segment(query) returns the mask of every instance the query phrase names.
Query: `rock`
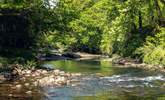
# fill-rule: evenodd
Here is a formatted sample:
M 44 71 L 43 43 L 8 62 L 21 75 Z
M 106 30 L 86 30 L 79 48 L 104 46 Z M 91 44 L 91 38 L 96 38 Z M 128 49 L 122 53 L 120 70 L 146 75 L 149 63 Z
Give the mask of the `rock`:
M 20 77 L 21 82 L 25 82 L 22 86 L 20 83 L 19 85 L 20 81 L 17 83 L 13 83 L 16 84 L 18 84 L 14 86 L 13 89 L 19 89 L 23 87 L 23 86 L 27 86 L 26 87 L 33 85 L 31 86 L 42 86 L 40 87 L 47 86 L 54 86 L 56 87 L 70 84 L 71 82 L 70 80 L 72 76 L 75 76 L 76 77 L 81 75 L 81 73 L 73 73 L 75 74 L 68 73 L 63 72 L 65 71 L 56 70 L 50 71 L 50 73 L 46 70 L 38 69 L 34 71 L 28 70 L 22 70 L 21 74 L 24 76 Z M 9 71 L 9 73 L 5 73 L 4 75 L 0 75 L 0 82 L 1 80 L 12 79 L 14 75 L 17 75 L 17 71 L 13 71 L 12 75 Z M 28 94 L 30 94 L 30 91 L 25 92 Z M 16 80 L 15 82 L 17 82 Z
M 6 77 L 5 79 L 4 75 L 0 75 L 0 82 L 2 82 L 6 81 Z
M 72 76 L 81 76 L 81 73 L 73 73 Z
M 25 74 L 26 77 L 32 76 L 29 74 Z
M 66 78 L 64 77 L 60 77 L 55 80 L 59 85 L 63 85 L 67 83 Z
M 14 76 L 19 75 L 18 71 L 17 70 L 13 70 L 11 74 L 12 75 Z
M 27 79 L 24 77 L 22 77 L 19 79 L 25 81 Z
M 32 94 L 32 91 L 27 91 L 26 94 Z
M 14 95 L 10 94 L 7 96 L 11 97 Z
M 64 71 L 60 71 L 59 73 L 61 76 L 65 76 L 65 72 Z
M 35 77 L 37 76 L 36 73 L 31 73 L 33 74 L 30 76 Z
M 126 61 L 127 60 L 123 59 L 119 61 L 118 64 L 123 65 L 127 64 L 126 63 Z
M 26 73 L 26 71 L 24 70 L 20 73 L 23 75 L 27 74 Z
M 96 76 L 101 77 L 105 76 L 104 75 L 100 73 L 96 73 Z
M 45 69 L 44 71 L 43 69 L 42 74 L 44 74 L 48 73 Z
M 141 63 L 140 66 L 143 67 L 147 65 L 145 63 Z
M 51 78 L 55 78 L 55 76 L 53 75 L 48 76 Z
M 146 66 L 149 68 L 150 68 L 154 67 L 151 65 Z
M 159 65 L 159 68 L 163 68 L 163 66 L 161 65 Z
M 37 73 L 41 74 L 42 72 L 39 68 L 37 71 L 36 69 L 36 73 Z
M 47 80 L 48 83 L 52 83 L 56 80 L 53 78 L 48 78 L 48 82 Z
M 40 76 L 41 73 L 37 71 L 33 73 L 33 76 Z
M 27 70 L 26 73 L 27 74 L 31 74 L 31 70 Z
M 58 75 L 60 72 L 60 70 L 55 70 L 52 72 L 56 75 Z
M 9 81 L 12 80 L 13 80 L 12 74 L 7 72 L 4 73 L 4 78 Z
M 71 74 L 70 73 L 66 73 L 65 76 L 67 77 L 71 77 Z
M 75 84 L 70 85 L 73 87 L 78 86 Z
M 15 86 L 17 89 L 23 88 L 21 87 L 23 86 L 19 84 Z
M 32 85 L 37 86 L 38 85 L 38 81 L 36 81 L 32 83 L 34 84 Z
M 31 85 L 28 83 L 23 84 L 26 86 L 27 86 Z

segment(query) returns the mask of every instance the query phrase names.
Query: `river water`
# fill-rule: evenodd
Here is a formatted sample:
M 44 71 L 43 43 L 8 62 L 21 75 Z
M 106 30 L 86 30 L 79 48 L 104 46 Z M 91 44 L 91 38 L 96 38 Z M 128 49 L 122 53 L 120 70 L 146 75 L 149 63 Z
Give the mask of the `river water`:
M 72 84 L 66 86 L 60 87 L 44 87 L 40 88 L 39 86 L 38 88 L 32 87 L 25 87 L 14 89 L 8 88 L 11 86 L 12 88 L 12 85 L 17 84 L 17 82 L 10 84 L 11 83 L 6 83 L 0 84 L 0 100 L 165 100 L 165 73 L 164 73 L 157 71 L 151 71 L 137 68 L 127 67 L 117 65 L 113 65 L 112 63 L 104 61 L 84 60 L 80 61 L 72 60 L 62 60 L 58 61 L 52 61 L 46 62 L 42 65 L 44 66 L 51 67 L 62 70 L 66 72 L 76 73 L 80 73 L 84 76 L 73 79 L 73 80 Z M 13 97 L 12 94 L 16 94 Z M 28 91 L 32 91 L 31 93 Z
M 112 63 L 104 61 L 94 61 L 90 60 L 82 61 L 68 60 L 64 60 L 66 61 L 53 61 L 45 63 L 46 65 L 53 66 L 58 69 L 63 70 L 67 72 L 73 72 L 71 73 L 77 72 L 82 73 L 85 75 L 84 76 L 76 80 L 72 85 L 58 88 L 48 87 L 43 88 L 43 91 L 48 95 L 42 99 L 47 100 L 165 100 L 165 73 L 163 73 L 156 71 L 150 71 L 142 69 L 135 68 L 129 67 L 119 67 L 119 65 L 113 65 Z

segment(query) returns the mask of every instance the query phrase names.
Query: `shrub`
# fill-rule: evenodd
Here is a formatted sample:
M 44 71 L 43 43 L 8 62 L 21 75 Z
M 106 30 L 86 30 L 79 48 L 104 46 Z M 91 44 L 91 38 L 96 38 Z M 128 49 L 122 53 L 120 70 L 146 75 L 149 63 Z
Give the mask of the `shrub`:
M 144 46 L 137 49 L 137 53 L 141 54 L 142 56 L 141 55 L 143 62 L 151 64 L 160 65 L 165 65 L 165 28 L 160 28 L 159 32 L 153 37 L 149 36 L 148 36 L 144 45 Z

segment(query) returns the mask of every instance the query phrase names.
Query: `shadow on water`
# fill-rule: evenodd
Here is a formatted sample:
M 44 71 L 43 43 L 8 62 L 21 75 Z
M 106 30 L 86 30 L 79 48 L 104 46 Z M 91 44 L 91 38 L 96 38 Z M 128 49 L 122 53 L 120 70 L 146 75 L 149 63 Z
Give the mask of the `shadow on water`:
M 120 65 L 114 65 L 110 62 L 106 61 L 100 61 L 84 60 L 77 61 L 73 60 L 63 60 L 61 61 L 53 61 L 45 62 L 45 64 L 43 65 L 50 66 L 51 66 L 57 69 L 58 69 L 68 72 L 76 72 L 92 74 L 100 73 L 104 75 L 108 75 L 121 74 L 126 74 L 124 73 L 131 74 L 135 74 L 144 76 L 145 75 L 153 75 L 154 73 L 156 74 L 160 72 L 153 72 L 147 71 L 143 69 L 139 68 L 127 67 L 117 67 Z

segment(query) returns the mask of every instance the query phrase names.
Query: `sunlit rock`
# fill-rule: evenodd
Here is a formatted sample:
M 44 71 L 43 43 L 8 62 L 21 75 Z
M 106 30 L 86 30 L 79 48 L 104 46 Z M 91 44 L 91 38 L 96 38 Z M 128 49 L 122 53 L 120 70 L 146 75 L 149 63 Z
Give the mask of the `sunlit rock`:
M 28 86 L 30 85 L 30 83 L 26 83 L 23 85 Z
M 23 88 L 21 87 L 23 86 L 19 84 L 15 86 L 17 89 Z
M 32 94 L 32 91 L 27 91 L 26 94 Z

